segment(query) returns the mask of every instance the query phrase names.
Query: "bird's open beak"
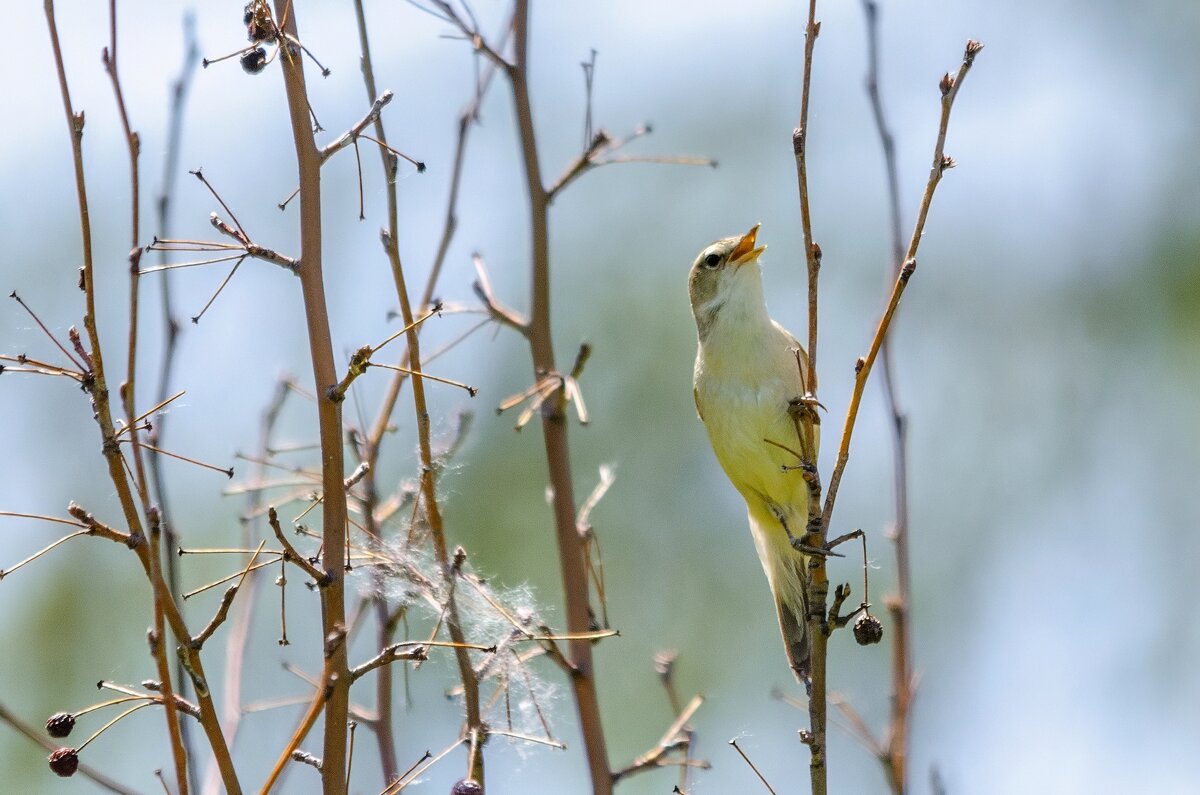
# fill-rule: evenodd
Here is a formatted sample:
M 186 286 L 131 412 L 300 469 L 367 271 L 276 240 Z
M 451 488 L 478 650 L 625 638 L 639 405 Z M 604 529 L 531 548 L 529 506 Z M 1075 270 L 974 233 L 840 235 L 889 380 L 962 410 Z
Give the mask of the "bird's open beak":
M 767 247 L 755 247 L 756 237 L 760 224 L 755 224 L 738 242 L 730 256 L 730 262 L 736 266 L 739 266 L 756 261 Z

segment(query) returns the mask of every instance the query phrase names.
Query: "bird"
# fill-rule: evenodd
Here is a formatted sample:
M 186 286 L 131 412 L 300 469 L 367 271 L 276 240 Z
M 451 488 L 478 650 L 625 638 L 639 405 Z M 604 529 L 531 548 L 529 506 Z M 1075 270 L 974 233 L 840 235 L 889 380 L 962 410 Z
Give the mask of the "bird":
M 695 405 L 719 464 L 746 504 L 751 534 L 774 600 L 788 662 L 798 681 L 808 686 L 810 645 L 807 634 L 806 587 L 810 554 L 793 542 L 804 536 L 808 524 L 810 491 L 803 471 L 814 466 L 819 444 L 819 424 L 806 386 L 809 382 L 807 353 L 793 335 L 771 318 L 765 300 L 759 259 L 766 247 L 756 247 L 758 224 L 745 234 L 719 239 L 699 252 L 688 274 L 688 289 L 698 342 L 693 381 Z

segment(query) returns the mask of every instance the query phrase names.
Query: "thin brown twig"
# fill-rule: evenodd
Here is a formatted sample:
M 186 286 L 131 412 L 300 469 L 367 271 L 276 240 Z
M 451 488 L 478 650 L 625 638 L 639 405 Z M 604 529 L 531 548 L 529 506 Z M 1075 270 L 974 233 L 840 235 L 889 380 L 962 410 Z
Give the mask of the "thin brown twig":
M 430 756 L 427 750 L 424 765 L 419 761 L 417 765 L 402 777 L 385 788 L 380 795 L 393 795 L 418 779 L 425 772 L 454 750 L 468 741 L 468 736 L 464 734 L 453 743 L 434 756 Z
M 171 663 L 167 653 L 168 645 L 165 626 L 164 601 L 173 598 L 165 586 L 166 581 L 162 569 L 162 546 L 161 515 L 156 507 L 146 509 L 150 532 L 149 552 L 151 581 L 162 586 L 153 588 L 153 629 L 149 636 L 151 649 L 160 681 L 159 688 L 163 696 L 164 715 L 168 723 L 168 736 L 171 743 L 176 769 L 176 781 L 181 795 L 187 795 L 191 782 L 188 761 L 187 750 L 183 744 L 183 737 L 172 679 Z M 132 411 L 132 404 L 128 401 L 127 410 Z M 184 660 L 183 655 L 176 655 L 177 659 Z M 144 501 L 149 499 L 143 494 Z
M 475 397 L 478 393 L 478 389 L 467 384 L 450 379 L 433 375 L 397 365 L 370 362 L 368 366 L 400 372 L 425 380 L 429 380 L 460 388 L 467 392 L 471 397 Z
M 84 326 L 91 348 L 93 380 L 90 386 L 95 418 L 102 436 L 102 450 L 131 538 L 144 538 L 143 526 L 131 488 L 124 472 L 123 457 L 115 440 L 115 431 L 96 316 L 96 291 L 90 218 L 82 154 L 82 136 L 85 122 L 83 113 L 76 113 L 72 105 L 56 24 L 53 0 L 44 0 L 44 9 L 47 20 L 66 122 L 70 136 L 82 243 L 82 280 L 85 296 Z M 196 689 L 201 722 L 228 792 L 232 794 L 242 792 L 206 685 L 198 685 Z M 163 579 L 155 576 L 148 545 L 140 544 L 133 547 L 164 611 L 164 616 L 177 640 L 191 638 L 185 622 Z M 195 683 L 204 683 L 204 669 L 197 654 L 189 673 Z
M 751 769 L 763 785 L 771 795 L 776 795 L 775 791 L 771 786 L 767 780 L 737 743 L 736 739 L 732 739 L 728 742 L 742 758 Z
M 242 686 L 245 652 L 250 636 L 253 612 L 259 587 L 259 578 L 249 578 L 243 587 L 243 598 L 234 604 L 228 640 L 225 644 L 225 667 L 224 696 L 222 706 L 222 722 L 231 743 L 235 740 L 241 725 L 242 710 Z M 257 470 L 252 477 L 262 479 L 265 475 L 265 461 L 271 448 L 274 430 L 287 398 L 292 392 L 289 383 L 290 379 L 286 377 L 278 382 L 272 399 L 263 413 L 259 434 Z M 262 502 L 261 492 L 250 492 L 247 501 L 246 516 L 254 516 Z M 204 792 L 215 792 L 217 787 L 216 768 L 210 765 L 206 776 Z M 252 522 L 250 518 L 243 518 L 243 546 L 250 546 Z M 281 567 L 285 566 L 281 554 Z
M 309 707 L 292 736 L 275 763 L 260 791 L 264 795 L 268 795 L 277 782 L 287 764 L 292 758 L 292 754 L 303 741 L 322 712 L 327 709 L 333 689 L 328 682 L 328 665 L 320 681 L 315 683 L 315 692 L 309 703 Z M 327 760 L 322 769 L 322 779 L 325 780 L 329 764 Z M 344 777 L 345 766 L 339 763 L 339 778 Z
M 283 532 L 275 509 L 272 505 L 268 510 L 268 522 L 274 533 L 286 552 L 285 559 L 300 567 L 313 580 L 320 585 L 326 584 L 329 578 L 328 573 L 322 571 L 304 556 L 292 545 Z
M 229 235 L 243 244 L 248 243 L 251 239 L 240 222 L 236 215 L 204 175 L 202 169 L 189 170 L 190 174 L 198 179 L 220 205 L 236 226 L 236 233 L 229 231 Z M 214 212 L 211 216 L 215 219 L 216 215 Z
M 529 0 L 516 0 L 514 18 L 514 64 L 504 66 L 512 91 L 530 207 L 531 265 L 531 310 L 528 335 L 535 381 L 540 383 L 545 376 L 556 372 L 550 313 L 550 260 L 548 219 L 549 197 L 542 178 L 528 83 L 528 64 Z M 542 410 L 542 427 L 566 608 L 567 627 L 570 633 L 585 632 L 590 628 L 589 584 L 583 553 L 583 541 L 577 530 L 567 427 L 564 416 L 565 391 L 561 389 Z M 570 679 L 574 692 L 593 790 L 599 795 L 612 792 L 612 777 L 599 706 L 591 644 L 581 640 L 572 640 L 568 645 L 573 674 Z
M 147 274 L 220 263 L 250 257 L 276 265 L 294 274 L 298 274 L 301 267 L 299 260 L 262 245 L 245 237 L 241 231 L 232 227 L 214 212 L 209 215 L 210 223 L 217 231 L 238 241 L 237 245 L 226 244 L 219 241 L 198 241 L 156 238 L 147 246 L 147 250 L 166 253 L 175 252 L 214 252 L 220 255 L 212 258 L 163 265 L 145 269 L 141 273 Z
M 954 161 L 943 153 L 951 111 L 961 85 L 983 45 L 971 39 L 966 46 L 962 63 L 956 74 L 947 73 L 942 79 L 940 86 L 942 93 L 939 129 L 934 149 L 933 163 L 918 211 L 913 233 L 910 239 L 903 263 L 873 337 L 866 357 L 861 358 L 856 365 L 856 376 L 834 470 L 830 480 L 823 513 L 823 524 L 828 527 L 835 503 L 838 487 L 848 459 L 850 442 L 866 382 L 883 342 L 900 299 L 916 267 L 916 256 L 923 234 L 925 224 L 935 191 L 945 171 L 954 166 Z
M 171 208 L 176 185 L 183 127 L 183 116 L 192 79 L 196 71 L 198 50 L 193 19 L 190 14 L 184 16 L 184 59 L 179 75 L 172 84 L 170 112 L 161 191 L 157 199 L 157 235 L 169 239 L 171 228 Z M 171 280 L 166 274 L 159 279 L 161 312 L 164 338 L 164 349 L 161 358 L 157 391 L 158 405 L 153 411 L 157 411 L 167 404 L 181 326 L 174 309 L 171 290 Z M 170 591 L 177 592 L 179 588 L 179 575 L 175 552 L 178 547 L 160 458 L 152 457 L 149 463 L 150 476 L 156 501 L 161 512 L 165 547 L 166 575 Z M 167 422 L 165 416 L 159 416 L 149 441 L 162 446 Z M 176 677 L 182 688 L 186 680 L 180 663 L 176 665 Z M 191 749 L 188 727 L 184 724 L 184 745 Z M 160 264 L 166 266 L 167 252 L 160 252 Z
M 497 729 L 488 729 L 489 736 L 500 736 L 531 743 L 545 745 L 560 750 L 564 750 L 568 747 L 560 742 L 551 739 L 532 736 L 516 732 Z
M 442 18 L 460 29 L 475 51 L 485 57 L 498 68 L 511 75 L 520 66 L 503 57 L 500 52 L 492 47 L 482 35 L 474 21 L 463 20 L 451 4 L 445 0 L 431 0 L 432 5 L 442 12 Z
M 528 319 L 511 309 L 503 305 L 496 296 L 492 287 L 482 256 L 478 253 L 473 253 L 472 260 L 477 276 L 473 286 L 473 290 L 483 303 L 488 314 L 494 321 L 511 328 L 528 338 L 529 334 L 529 323 Z
M 90 363 L 86 365 L 76 360 L 67 349 L 44 324 L 37 315 L 25 302 L 15 290 L 10 292 L 9 297 L 16 301 L 30 316 L 46 335 L 64 354 L 73 365 L 81 372 L 86 372 L 90 370 Z
M 683 749 L 690 743 L 683 729 L 704 702 L 704 697 L 697 695 L 681 710 L 655 746 L 640 756 L 627 766 L 612 773 L 611 778 L 614 784 L 631 775 L 665 765 L 664 759 L 670 752 Z
M 144 442 L 141 447 L 152 452 L 169 457 L 226 475 L 228 478 L 232 478 L 234 474 L 234 468 L 224 468 L 162 449 Z
M 84 527 L 85 525 L 79 521 L 60 518 L 46 515 L 8 511 L 0 511 L 0 517 L 21 518 L 35 519 L 55 523 L 79 527 Z
M 239 578 L 242 576 L 240 571 L 225 576 L 189 591 L 182 594 L 182 598 L 186 600 L 192 597 Z M 274 559 L 256 564 L 250 568 L 251 572 L 264 568 L 276 562 Z M 276 553 L 280 559 L 286 558 L 286 555 Z
M 896 557 L 897 575 L 897 594 L 886 601 L 892 620 L 892 682 L 891 709 L 886 752 L 871 735 L 893 794 L 899 795 L 905 791 L 912 693 L 911 633 L 909 622 L 911 577 L 908 548 L 909 526 L 907 468 L 907 417 L 899 398 L 894 376 L 894 363 L 891 344 L 885 339 L 881 349 L 881 380 L 892 432 L 895 517 L 891 532 Z M 889 286 L 904 265 L 904 244 L 902 240 L 898 169 L 893 135 L 889 127 L 883 105 L 879 82 L 879 43 L 878 6 L 875 0 L 862 0 L 866 23 L 868 59 L 866 88 L 883 154 L 887 192 L 891 255 L 885 269 Z M 843 713 L 849 712 L 848 719 L 858 719 L 860 731 L 870 735 L 869 730 L 849 705 L 843 705 Z
M 320 158 L 323 162 L 340 150 L 354 143 L 361 133 L 369 126 L 377 122 L 384 107 L 391 102 L 394 96 L 393 91 L 385 90 L 373 103 L 367 114 L 357 122 L 346 132 L 320 150 Z
M 407 641 L 392 644 L 374 657 L 349 671 L 354 681 L 368 673 L 392 662 L 407 660 L 421 661 L 427 658 L 429 648 L 462 648 L 493 653 L 496 647 L 477 644 L 427 640 Z
M 0 569 L 0 581 L 13 573 L 43 556 L 64 543 L 78 536 L 94 534 L 90 529 L 84 529 L 61 537 L 47 546 L 32 554 L 7 569 Z
M 857 711 L 843 698 L 837 693 L 830 693 L 829 698 L 830 702 L 839 712 L 845 722 L 844 729 L 861 744 L 877 759 L 886 766 L 887 753 Z
M 420 485 L 424 512 L 433 543 L 435 557 L 443 578 L 452 581 L 451 564 L 440 507 L 437 501 L 434 464 L 430 436 L 430 418 L 426 401 L 424 379 L 416 378 L 411 381 L 418 434 L 418 446 L 421 469 Z M 387 225 L 381 237 L 390 266 L 406 335 L 407 351 L 404 363 L 412 371 L 422 372 L 419 337 L 399 249 L 398 201 L 392 157 L 381 145 L 381 162 L 387 184 Z M 477 679 L 466 647 L 466 641 L 452 587 L 447 589 L 446 612 L 447 626 L 452 640 L 455 644 L 455 658 L 463 687 L 468 732 L 478 733 L 482 726 Z M 473 754 L 469 757 L 467 775 L 483 785 L 484 779 L 482 754 Z M 374 72 L 368 57 L 364 57 L 364 78 L 368 91 L 374 92 Z M 382 120 L 376 115 L 374 122 L 375 136 L 382 145 L 386 145 L 387 139 Z M 363 12 L 359 8 L 360 34 L 365 56 L 369 54 Z M 373 353 L 393 338 L 373 348 Z M 389 415 L 394 401 L 387 408 Z M 432 315 L 431 310 L 422 320 Z
M 102 51 L 102 60 L 111 82 L 127 146 L 130 165 L 130 261 L 129 312 L 126 379 L 120 386 L 120 393 L 130 432 L 132 461 L 139 493 L 142 498 L 143 512 L 149 509 L 149 495 L 144 461 L 140 451 L 139 438 L 133 417 L 135 413 L 140 286 L 141 230 L 139 162 L 140 137 L 132 128 L 118 71 L 117 8 L 116 0 L 109 0 L 109 23 L 110 45 Z M 185 755 L 181 740 L 176 731 L 171 731 L 178 780 L 186 790 Z M 173 710 L 169 705 L 167 711 L 169 718 L 174 719 Z
M 821 23 L 816 20 L 816 0 L 809 0 L 803 59 L 801 101 L 798 126 L 794 130 L 792 136 L 793 151 L 796 163 L 801 215 L 801 222 L 808 278 L 808 365 L 807 393 L 814 398 L 817 394 L 817 382 L 816 367 L 817 362 L 818 322 L 817 308 L 818 278 L 821 261 L 820 250 L 813 239 L 807 169 L 808 122 L 813 55 L 816 40 L 820 32 Z
M 267 541 L 263 540 L 259 545 L 242 571 L 238 582 L 227 590 L 218 609 L 213 618 L 201 632 L 190 641 L 193 648 L 198 649 L 207 641 L 224 622 L 236 596 L 249 574 L 253 570 L 258 557 L 262 552 Z
M 496 70 L 495 64 L 490 64 L 479 78 L 474 97 L 459 115 L 455 149 L 444 223 L 437 250 L 428 275 L 419 305 L 423 310 L 431 305 L 435 289 L 458 224 L 457 209 L 468 137 L 474 123 L 478 120 L 479 110 Z M 390 382 L 368 437 L 367 459 L 373 463 L 378 457 L 382 439 L 386 432 L 403 384 L 407 378 L 405 374 L 397 372 Z M 364 81 L 369 97 L 375 96 L 376 89 L 367 36 L 365 17 L 361 10 L 361 0 L 356 0 L 360 39 L 363 55 Z M 382 122 L 377 120 L 375 130 L 380 142 L 386 144 Z M 507 41 L 507 31 L 511 30 L 511 21 L 506 27 L 501 46 Z M 404 365 L 410 365 L 407 350 L 400 362 Z M 425 365 L 430 362 L 434 356 L 425 357 Z

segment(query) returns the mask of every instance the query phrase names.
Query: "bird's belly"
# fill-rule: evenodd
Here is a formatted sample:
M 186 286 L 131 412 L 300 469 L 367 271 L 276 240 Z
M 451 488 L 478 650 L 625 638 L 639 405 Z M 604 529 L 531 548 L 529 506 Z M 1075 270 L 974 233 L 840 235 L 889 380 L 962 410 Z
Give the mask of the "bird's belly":
M 798 457 L 788 450 L 799 452 L 800 445 L 795 426 L 787 411 L 788 401 L 794 397 L 782 381 L 768 381 L 757 384 L 717 381 L 698 385 L 698 397 L 703 409 L 705 423 L 715 454 L 730 480 L 748 502 L 757 499 L 790 515 L 807 511 L 807 488 L 798 469 L 783 469 L 799 465 Z

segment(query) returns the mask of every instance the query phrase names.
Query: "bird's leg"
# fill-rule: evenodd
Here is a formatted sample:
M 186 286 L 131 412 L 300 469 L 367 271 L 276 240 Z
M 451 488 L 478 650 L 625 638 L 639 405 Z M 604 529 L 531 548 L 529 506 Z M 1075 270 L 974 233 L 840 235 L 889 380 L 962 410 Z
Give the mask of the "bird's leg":
M 844 555 L 832 551 L 832 545 L 816 546 L 805 543 L 807 536 L 798 538 L 792 533 L 785 514 L 779 507 L 771 505 L 770 509 L 780 523 L 793 549 L 799 552 L 824 557 L 844 557 Z M 847 539 L 838 539 L 838 544 Z
M 820 426 L 821 422 L 817 409 L 826 410 L 811 392 L 803 395 L 791 398 L 787 404 L 786 411 L 793 423 L 805 459 L 812 461 L 816 458 L 815 432 Z

